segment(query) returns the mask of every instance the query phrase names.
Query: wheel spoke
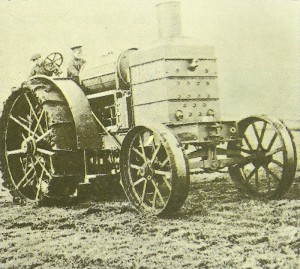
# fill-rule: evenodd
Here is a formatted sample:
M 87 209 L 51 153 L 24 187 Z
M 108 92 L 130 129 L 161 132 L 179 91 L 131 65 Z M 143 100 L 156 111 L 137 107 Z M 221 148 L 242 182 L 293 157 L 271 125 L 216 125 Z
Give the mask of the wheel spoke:
M 156 191 L 155 194 L 156 192 L 162 202 L 165 207 L 166 204 L 158 188 L 153 180 L 151 180 L 152 183 Z M 155 200 L 153 199 L 155 202 L 156 198 L 156 194 L 155 196 Z
M 54 152 L 44 149 L 38 148 L 36 150 L 41 153 L 44 154 L 51 156 L 55 154 Z
M 152 208 L 154 209 L 156 204 L 156 200 L 157 192 L 156 185 L 155 188 L 155 189 L 152 202 Z M 152 181 L 153 185 L 155 185 L 154 183 L 153 183 Z
M 171 192 L 172 189 L 170 184 L 168 180 L 164 175 L 163 177 L 162 177 L 165 183 Z
M 144 155 L 136 148 L 132 147 L 132 150 L 137 154 L 144 160 Z
M 35 135 L 38 128 L 40 127 L 40 129 L 43 130 L 41 126 L 40 125 L 40 123 L 42 119 L 44 112 L 45 112 L 44 109 L 43 109 L 37 121 L 35 128 L 33 132 L 33 135 Z M 44 134 L 44 131 L 42 131 L 42 134 Z
M 145 150 L 143 142 L 141 135 L 139 135 L 139 142 L 141 147 L 143 159 L 144 159 L 145 163 L 147 162 L 147 156 L 146 158 Z
M 283 163 L 280 162 L 274 159 L 272 159 L 271 162 L 282 168 L 283 168 Z
M 272 171 L 267 167 L 265 167 L 265 170 L 269 172 L 269 173 L 276 181 L 278 184 L 280 182 L 280 178 Z
M 27 126 L 21 122 L 16 118 L 12 115 L 10 115 L 10 119 L 11 119 L 18 124 L 24 129 L 31 134 L 33 134 L 33 131 Z
M 150 163 L 151 161 L 151 165 L 153 163 L 161 147 L 161 143 L 160 143 L 155 150 L 153 154 Z
M 31 172 L 33 169 L 34 171 L 34 168 L 37 163 L 37 161 L 36 161 L 31 168 L 27 171 L 23 177 L 16 186 L 17 188 L 18 189 L 23 182 Z
M 135 186 L 146 180 L 147 179 L 143 177 L 141 178 L 136 181 L 135 181 L 133 185 Z
M 42 140 L 49 135 L 52 131 L 50 128 L 48 131 L 47 131 L 42 135 L 36 139 L 36 142 L 38 142 Z
M 20 157 L 20 161 L 22 168 L 23 172 L 25 173 L 27 168 L 27 164 L 26 166 L 24 165 L 22 157 Z
M 21 149 L 7 151 L 7 155 L 10 155 L 23 154 L 27 152 L 25 150 L 21 148 Z
M 161 164 L 161 168 L 162 168 L 169 162 L 169 158 L 167 157 Z
M 252 124 L 252 125 L 254 132 L 258 142 L 258 148 L 261 147 L 260 140 L 260 139 L 256 126 L 254 121 Z
M 255 167 L 250 174 L 249 173 L 247 177 L 246 175 L 246 181 L 248 181 L 249 183 L 249 181 L 254 174 L 255 174 L 258 169 L 258 167 Z
M 38 180 L 38 184 L 37 189 L 35 200 L 38 200 L 39 194 L 41 189 L 42 183 L 42 179 L 44 172 L 44 170 L 42 170 L 41 174 Z
M 278 148 L 277 148 L 271 151 L 270 151 L 265 155 L 266 157 L 271 156 L 283 151 L 284 148 L 282 147 Z
M 28 120 L 27 120 L 20 116 L 17 117 L 26 124 L 28 124 L 30 126 L 31 122 Z M 29 127 L 29 128 L 30 128 L 31 127 Z
M 46 168 L 44 165 L 44 163 L 43 165 L 39 159 L 39 157 L 35 156 L 37 162 L 45 172 L 50 179 L 52 179 L 52 177 L 50 173 Z
M 38 118 L 38 117 L 29 98 L 26 93 L 25 96 L 25 97 L 28 103 L 30 108 L 30 113 L 31 111 L 34 116 L 37 122 L 39 121 Z M 41 129 L 41 125 L 39 128 L 41 133 L 43 134 L 44 132 L 42 128 Z
M 246 134 L 244 134 L 244 139 L 249 149 L 253 151 L 253 147 L 252 147 Z
M 276 133 L 275 133 L 271 140 L 267 149 L 267 151 L 270 151 L 276 139 L 278 134 Z
M 171 178 L 171 172 L 167 171 L 157 170 L 157 168 L 154 172 L 156 173 L 154 174 L 166 176 L 167 178 Z
M 140 170 L 142 167 L 135 164 L 130 164 L 130 167 L 136 170 Z
M 28 104 L 29 104 L 30 110 L 34 116 L 37 121 L 38 119 L 37 115 L 30 100 L 28 96 L 27 95 L 26 93 L 25 95 L 24 95 L 26 99 Z
M 267 122 L 264 121 L 264 123 L 263 127 L 261 131 L 261 134 L 259 140 L 260 145 L 262 146 L 262 144 L 263 140 L 267 125 Z
M 142 202 L 140 203 L 143 203 L 145 196 L 147 184 L 147 180 L 145 180 L 144 183 L 143 187 L 142 196 L 140 201 Z
M 25 184 L 23 184 L 23 188 L 24 188 L 36 178 L 36 171 L 34 171 L 33 175 L 29 178 L 26 180 Z

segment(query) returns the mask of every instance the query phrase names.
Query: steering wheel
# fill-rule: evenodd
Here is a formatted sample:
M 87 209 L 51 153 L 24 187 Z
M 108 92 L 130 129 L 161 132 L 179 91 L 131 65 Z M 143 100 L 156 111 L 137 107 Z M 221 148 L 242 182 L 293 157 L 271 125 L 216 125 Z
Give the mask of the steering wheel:
M 55 52 L 50 54 L 49 54 L 42 63 L 47 72 L 48 71 L 51 72 L 57 75 L 61 74 L 62 72 L 60 68 L 63 62 L 63 57 L 61 53 Z

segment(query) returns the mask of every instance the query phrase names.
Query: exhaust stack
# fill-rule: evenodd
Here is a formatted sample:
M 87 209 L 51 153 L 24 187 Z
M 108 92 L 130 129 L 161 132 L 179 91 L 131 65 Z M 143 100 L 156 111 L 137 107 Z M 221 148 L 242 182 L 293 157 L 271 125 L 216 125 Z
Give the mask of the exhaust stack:
M 158 30 L 159 38 L 169 38 L 180 37 L 181 35 L 181 9 L 180 2 L 178 1 L 172 1 L 170 2 L 166 2 L 160 3 L 156 5 L 158 17 Z

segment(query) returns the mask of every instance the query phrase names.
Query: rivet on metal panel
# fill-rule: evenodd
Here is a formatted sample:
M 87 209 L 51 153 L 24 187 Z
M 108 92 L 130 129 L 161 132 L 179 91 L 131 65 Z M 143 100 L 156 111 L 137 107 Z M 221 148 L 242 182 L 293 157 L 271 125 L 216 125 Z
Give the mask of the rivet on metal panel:
M 206 103 L 203 103 L 203 107 L 206 107 Z
M 187 83 L 187 86 L 191 85 L 190 84 L 189 80 Z
M 195 102 L 193 105 L 193 107 L 196 107 L 197 106 Z
M 191 98 L 191 97 L 190 93 L 187 97 L 187 98 Z
M 186 104 L 183 104 L 183 107 L 186 107 Z
M 206 85 L 208 86 L 210 84 L 207 80 Z
M 192 115 L 191 111 L 189 114 L 190 118 Z
M 199 80 L 196 84 L 196 85 L 200 85 L 200 84 Z
M 179 100 L 181 97 L 181 95 L 178 95 Z
M 200 96 L 202 95 L 198 94 L 198 98 L 202 97 Z
M 198 112 L 200 113 L 197 115 L 202 116 L 202 112 Z
M 176 73 L 179 73 L 179 69 L 176 69 Z
M 205 69 L 205 73 L 208 73 L 210 71 L 207 69 Z
M 181 121 L 183 118 L 183 112 L 181 110 L 177 110 L 175 114 L 175 116 L 176 120 Z
M 214 110 L 210 109 L 207 111 L 207 116 L 214 116 L 215 114 Z

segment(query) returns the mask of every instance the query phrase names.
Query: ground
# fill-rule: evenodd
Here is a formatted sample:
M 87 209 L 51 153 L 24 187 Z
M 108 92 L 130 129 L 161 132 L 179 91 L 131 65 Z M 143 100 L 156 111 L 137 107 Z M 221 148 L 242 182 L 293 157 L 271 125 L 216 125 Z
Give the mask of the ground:
M 295 269 L 300 267 L 300 179 L 298 170 L 296 180 L 286 195 L 281 200 L 263 201 L 247 199 L 237 191 L 227 174 L 198 175 L 193 177 L 189 196 L 181 210 L 171 218 L 167 219 L 145 217 L 135 212 L 127 201 L 123 199 L 102 202 L 86 201 L 65 207 L 39 207 L 30 205 L 20 206 L 12 203 L 12 198 L 5 189 L 0 187 L 0 268 L 141 268 L 284 268 Z

